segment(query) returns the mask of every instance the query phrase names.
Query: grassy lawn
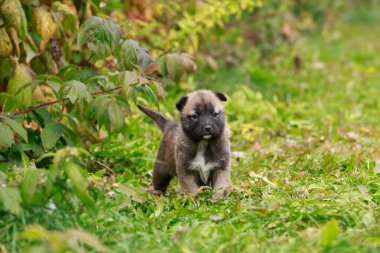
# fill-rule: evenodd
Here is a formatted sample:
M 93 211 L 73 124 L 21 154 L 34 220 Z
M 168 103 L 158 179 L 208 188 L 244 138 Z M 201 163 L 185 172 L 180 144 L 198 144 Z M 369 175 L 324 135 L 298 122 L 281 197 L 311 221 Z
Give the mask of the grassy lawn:
M 69 227 L 80 227 L 97 235 L 104 245 L 113 252 L 378 252 L 380 248 L 380 213 L 379 209 L 380 191 L 380 150 L 379 145 L 380 111 L 380 25 L 379 10 L 373 12 L 372 18 L 361 20 L 352 13 L 334 27 L 304 36 L 294 44 L 276 48 L 279 58 L 275 66 L 268 64 L 257 64 L 255 53 L 248 54 L 241 66 L 230 69 L 220 68 L 215 72 L 200 69 L 193 82 L 200 88 L 208 88 L 224 91 L 229 97 L 226 107 L 231 134 L 233 182 L 242 190 L 214 203 L 210 201 L 211 192 L 204 192 L 196 200 L 181 194 L 176 179 L 171 184 L 166 198 L 155 198 L 146 194 L 145 190 L 151 182 L 150 172 L 161 134 L 152 121 L 138 113 L 128 120 L 129 138 L 115 138 L 113 142 L 100 144 L 92 147 L 92 153 L 106 164 L 113 164 L 115 173 L 115 183 L 110 185 L 107 194 L 114 197 L 99 200 L 99 214 L 94 218 L 84 215 L 75 215 L 68 217 L 58 211 L 24 218 L 31 223 L 38 223 L 51 230 L 63 230 Z M 173 95 L 161 104 L 161 110 L 175 118 Z M 292 60 L 296 54 L 302 57 L 302 67 L 296 71 Z M 8 247 L 16 249 L 17 237 L 8 237 Z M 12 231 L 17 234 L 19 227 L 15 226 Z M 28 248 L 31 244 L 25 243 L 22 247 Z
M 114 202 L 102 212 L 97 221 L 96 234 L 113 250 L 139 252 L 269 252 L 378 252 L 380 240 L 379 209 L 379 176 L 380 170 L 379 125 L 380 59 L 376 56 L 380 49 L 380 28 L 376 23 L 376 14 L 373 20 L 358 21 L 351 17 L 333 28 L 307 36 L 292 46 L 277 49 L 282 56 L 275 67 L 255 64 L 254 57 L 248 57 L 241 67 L 227 70 L 222 68 L 216 72 L 204 71 L 197 75 L 195 81 L 199 86 L 226 91 L 230 99 L 227 105 L 227 113 L 232 134 L 233 168 L 233 181 L 243 191 L 230 194 L 226 199 L 213 203 L 209 201 L 210 193 L 205 193 L 199 198 L 194 200 L 181 194 L 175 181 L 171 184 L 167 198 L 161 199 L 145 198 L 138 195 L 139 190 L 130 188 L 132 199 L 126 204 L 123 198 L 116 207 Z M 137 116 L 137 122 L 143 129 L 130 135 L 132 140 L 137 136 L 145 135 L 148 142 L 143 148 L 140 144 L 133 144 L 148 160 L 130 162 L 131 175 L 123 175 L 116 179 L 121 183 L 127 182 L 135 187 L 148 186 L 150 181 L 149 171 L 158 143 L 161 134 L 149 119 Z M 296 72 L 292 59 L 292 55 L 302 55 L 302 68 Z M 173 111 L 175 100 L 165 100 L 162 111 Z

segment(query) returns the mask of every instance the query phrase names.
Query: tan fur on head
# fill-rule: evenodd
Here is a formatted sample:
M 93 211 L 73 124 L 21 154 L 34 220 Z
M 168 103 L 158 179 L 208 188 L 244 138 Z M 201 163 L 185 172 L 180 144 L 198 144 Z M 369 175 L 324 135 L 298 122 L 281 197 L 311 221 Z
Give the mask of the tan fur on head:
M 214 107 L 215 110 L 220 112 L 224 112 L 224 107 L 222 103 L 217 96 L 216 96 L 214 92 L 207 90 L 198 90 L 200 91 L 195 91 L 188 94 L 187 96 L 188 98 L 186 103 L 184 107 L 181 112 L 181 113 L 186 115 L 191 114 L 191 112 L 195 109 L 196 105 L 201 103 L 203 104 L 207 103 L 211 103 L 215 108 Z

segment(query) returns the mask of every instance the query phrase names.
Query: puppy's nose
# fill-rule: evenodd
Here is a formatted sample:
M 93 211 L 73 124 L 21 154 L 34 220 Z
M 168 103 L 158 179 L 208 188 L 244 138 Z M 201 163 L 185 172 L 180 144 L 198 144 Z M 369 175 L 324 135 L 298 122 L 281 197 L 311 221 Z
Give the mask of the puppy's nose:
M 212 129 L 212 127 L 210 126 L 205 126 L 204 128 L 206 132 L 210 132 Z

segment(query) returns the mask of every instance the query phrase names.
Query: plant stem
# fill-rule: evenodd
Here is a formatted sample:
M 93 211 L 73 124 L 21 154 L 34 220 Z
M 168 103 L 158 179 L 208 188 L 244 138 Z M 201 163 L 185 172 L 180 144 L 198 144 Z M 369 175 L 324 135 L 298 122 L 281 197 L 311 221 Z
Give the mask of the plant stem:
M 55 104 L 63 101 L 68 100 L 68 98 L 64 98 L 61 100 L 57 100 L 41 104 L 38 105 L 21 111 L 5 115 L 3 114 L 5 113 L 0 114 L 0 116 L 12 117 L 18 115 L 30 112 L 35 110 L 39 108 Z M 117 90 L 121 88 L 121 86 L 119 86 L 108 90 L 93 92 L 95 93 L 91 93 L 92 96 L 97 95 L 110 93 L 111 92 Z

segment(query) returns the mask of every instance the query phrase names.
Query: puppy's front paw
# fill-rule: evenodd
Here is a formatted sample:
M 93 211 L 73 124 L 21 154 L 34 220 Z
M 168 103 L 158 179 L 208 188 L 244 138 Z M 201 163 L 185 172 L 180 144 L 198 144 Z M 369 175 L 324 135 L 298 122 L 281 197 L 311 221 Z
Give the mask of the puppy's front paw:
M 212 189 L 208 186 L 202 186 L 191 196 L 194 198 L 196 198 L 198 195 L 207 190 L 211 190 Z

